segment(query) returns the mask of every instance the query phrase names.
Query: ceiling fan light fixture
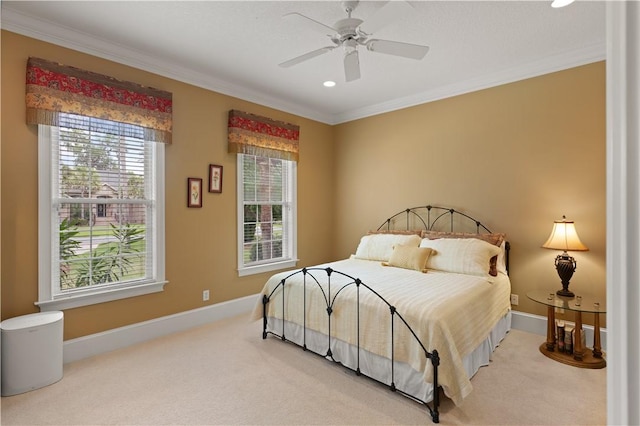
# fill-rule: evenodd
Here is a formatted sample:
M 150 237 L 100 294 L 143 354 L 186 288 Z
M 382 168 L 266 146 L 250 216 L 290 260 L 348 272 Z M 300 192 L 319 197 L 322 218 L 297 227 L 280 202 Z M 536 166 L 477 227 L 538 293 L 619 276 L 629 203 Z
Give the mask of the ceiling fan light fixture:
M 345 53 L 346 55 L 355 51 L 357 47 L 357 43 L 356 40 L 352 39 L 348 39 L 343 42 L 343 46 Z
M 360 68 L 358 46 L 365 47 L 368 51 L 419 60 L 424 58 L 429 49 L 427 46 L 395 41 L 375 39 L 369 40 L 369 36 L 379 29 L 398 19 L 411 13 L 413 8 L 408 2 L 401 0 L 389 0 L 372 16 L 368 18 L 367 22 L 357 18 L 352 18 L 351 14 L 360 2 L 356 0 L 344 0 L 341 5 L 349 17 L 338 20 L 332 27 L 296 12 L 288 13 L 284 17 L 301 21 L 314 30 L 329 37 L 333 45 L 311 51 L 279 64 L 280 67 L 287 68 L 326 53 L 341 46 L 344 52 L 343 61 L 346 82 L 350 82 L 360 78 Z

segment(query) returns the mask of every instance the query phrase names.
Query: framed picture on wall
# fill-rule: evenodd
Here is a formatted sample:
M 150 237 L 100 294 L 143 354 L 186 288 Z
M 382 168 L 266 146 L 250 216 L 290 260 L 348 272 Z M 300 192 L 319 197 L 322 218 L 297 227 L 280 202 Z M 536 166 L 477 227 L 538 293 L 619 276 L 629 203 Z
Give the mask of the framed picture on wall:
M 198 208 L 202 207 L 202 183 L 204 181 L 200 178 L 188 178 L 188 192 L 187 207 L 194 208 Z
M 209 164 L 209 193 L 221 193 L 222 191 L 223 166 L 219 165 Z

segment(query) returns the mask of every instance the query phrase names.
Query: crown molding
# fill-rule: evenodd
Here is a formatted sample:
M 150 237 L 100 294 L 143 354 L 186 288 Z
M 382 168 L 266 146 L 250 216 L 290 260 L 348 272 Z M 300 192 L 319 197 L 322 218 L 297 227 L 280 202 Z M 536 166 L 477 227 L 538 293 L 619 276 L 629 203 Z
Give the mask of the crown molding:
M 605 60 L 606 56 L 606 43 L 601 43 L 582 49 L 569 51 L 547 57 L 541 60 L 527 63 L 508 69 L 495 72 L 431 90 L 373 105 L 356 110 L 346 112 L 338 116 L 334 116 L 334 124 L 351 121 L 447 98 L 514 82 Z
M 133 67 L 192 85 L 331 125 L 339 124 L 471 92 L 505 84 L 603 60 L 606 56 L 606 43 L 599 44 L 550 56 L 538 61 L 526 63 L 516 67 L 487 74 L 446 86 L 381 103 L 337 114 L 325 114 L 307 106 L 285 101 L 262 92 L 228 82 L 173 63 L 166 62 L 125 46 L 103 40 L 85 33 L 17 12 L 3 6 L 1 28 L 9 31 Z

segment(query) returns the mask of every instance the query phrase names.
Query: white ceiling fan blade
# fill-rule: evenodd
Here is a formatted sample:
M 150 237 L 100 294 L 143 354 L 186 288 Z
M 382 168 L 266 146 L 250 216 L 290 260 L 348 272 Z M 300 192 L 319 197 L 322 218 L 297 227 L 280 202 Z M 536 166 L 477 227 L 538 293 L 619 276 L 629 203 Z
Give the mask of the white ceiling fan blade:
M 354 81 L 360 78 L 360 70 L 359 59 L 357 50 L 350 51 L 352 52 L 345 53 L 344 60 L 345 76 L 346 82 Z
M 295 65 L 305 61 L 321 55 L 330 51 L 336 48 L 338 46 L 327 46 L 307 53 L 291 59 L 287 61 L 283 62 L 279 64 L 280 67 L 287 68 Z
M 423 58 L 429 50 L 428 46 L 393 41 L 373 39 L 367 42 L 366 46 L 369 51 L 388 54 L 398 56 L 419 60 Z
M 359 31 L 367 35 L 371 35 L 388 24 L 406 15 L 410 14 L 414 7 L 405 1 L 393 0 L 388 2 L 372 16 L 359 26 Z
M 334 35 L 337 31 L 333 28 L 313 19 L 296 12 L 286 14 L 282 16 L 284 18 L 301 22 L 308 27 L 320 33 L 325 35 L 330 36 Z

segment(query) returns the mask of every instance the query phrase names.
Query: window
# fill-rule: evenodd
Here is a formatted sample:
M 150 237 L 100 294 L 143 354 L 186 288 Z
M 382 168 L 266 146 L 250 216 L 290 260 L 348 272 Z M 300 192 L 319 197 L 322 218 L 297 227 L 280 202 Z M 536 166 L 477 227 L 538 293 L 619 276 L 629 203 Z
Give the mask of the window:
M 39 302 L 41 310 L 64 309 L 161 291 L 165 283 L 164 276 L 164 144 L 145 141 L 143 128 L 107 120 L 61 113 L 58 126 L 39 125 Z
M 296 266 L 297 259 L 296 234 L 296 162 L 280 159 L 238 153 L 237 165 L 238 177 L 238 270 L 240 276 L 258 273 Z

